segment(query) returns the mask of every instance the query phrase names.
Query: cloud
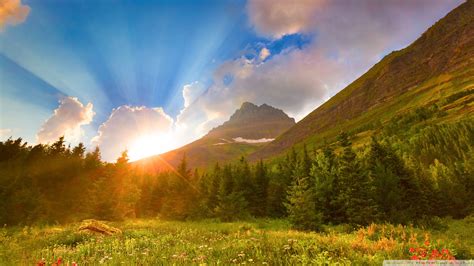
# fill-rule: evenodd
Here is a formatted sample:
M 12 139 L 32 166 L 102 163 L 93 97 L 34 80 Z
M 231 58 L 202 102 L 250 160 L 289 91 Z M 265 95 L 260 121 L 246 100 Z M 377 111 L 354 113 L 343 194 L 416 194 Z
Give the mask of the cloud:
M 44 123 L 37 134 L 37 141 L 40 143 L 47 143 L 55 141 L 60 137 L 64 136 L 66 140 L 71 142 L 78 141 L 81 137 L 83 133 L 81 126 L 89 124 L 92 120 L 95 114 L 93 111 L 93 107 L 92 103 L 88 103 L 85 107 L 76 97 L 66 97 L 62 99 L 61 98 L 59 107 L 55 109 L 53 115 L 48 119 Z
M 270 51 L 266 48 L 264 48 L 266 47 L 262 48 L 259 54 L 259 58 L 262 62 L 263 61 L 271 55 Z
M 316 0 L 300 0 L 296 1 L 282 0 L 263 1 L 259 0 L 254 0 L 247 3 L 247 11 L 251 22 L 255 27 L 256 31 L 262 35 L 271 37 L 277 39 L 285 35 L 303 32 L 307 31 L 307 27 L 312 23 L 316 10 L 326 1 Z
M 250 0 L 247 5 L 249 20 L 259 34 L 275 40 L 289 34 L 303 34 L 311 37 L 309 42 L 301 47 L 288 47 L 268 58 L 271 51 L 262 50 L 257 58 L 251 59 L 244 57 L 224 62 L 215 71 L 212 85 L 191 103 L 186 105 L 177 119 L 177 126 L 185 129 L 195 138 L 203 135 L 216 126 L 227 120 L 243 101 L 248 101 L 258 104 L 266 103 L 281 109 L 298 121 L 330 97 L 366 71 L 384 55 L 393 50 L 402 48 L 413 41 L 432 24 L 462 1 L 449 2 L 440 0 L 400 1 L 396 0 L 390 1 L 367 0 L 355 1 L 304 1 L 279 0 L 271 1 Z
M 202 84 L 196 81 L 194 83 L 188 84 L 183 87 L 182 94 L 184 101 L 184 107 L 187 107 L 204 92 L 205 88 Z
M 11 137 L 12 131 L 11 129 L 7 128 L 0 128 L 0 140 L 3 140 L 8 138 Z
M 231 114 L 245 101 L 249 101 L 258 104 L 266 103 L 275 107 L 283 109 L 286 113 L 298 120 L 312 110 L 328 95 L 329 88 L 342 87 L 341 83 L 347 81 L 344 77 L 345 68 L 333 60 L 328 59 L 318 51 L 309 49 L 292 49 L 280 54 L 275 55 L 269 60 L 262 63 L 258 60 L 249 60 L 245 58 L 241 58 L 224 63 L 216 71 L 214 75 L 214 84 L 191 104 L 183 109 L 177 120 L 177 125 L 188 128 L 193 131 L 190 135 L 201 136 L 228 119 Z M 225 82 L 230 76 L 231 82 Z
M 302 0 L 298 1 L 284 0 L 265 1 L 255 0 L 248 0 L 247 9 L 250 22 L 259 34 L 265 36 L 276 39 L 286 35 L 298 33 L 316 36 L 316 41 L 319 48 L 340 55 L 362 56 L 378 54 L 388 48 L 401 48 L 412 41 L 437 20 L 464 1 L 425 0 L 411 1 L 388 0 L 384 1 L 374 0 L 349 1 L 343 0 Z
M 0 3 L 0 31 L 8 24 L 12 25 L 16 25 L 21 23 L 25 21 L 30 11 L 30 7 L 22 4 L 20 0 L 2 0 Z
M 124 105 L 113 110 L 107 121 L 104 122 L 99 128 L 97 136 L 92 139 L 92 143 L 94 146 L 98 145 L 101 150 L 103 159 L 110 161 L 115 160 L 123 150 L 128 150 L 130 158 L 134 160 L 144 156 L 155 154 L 174 148 L 173 140 L 169 138 L 172 133 L 173 127 L 173 119 L 168 116 L 161 108 L 135 107 Z

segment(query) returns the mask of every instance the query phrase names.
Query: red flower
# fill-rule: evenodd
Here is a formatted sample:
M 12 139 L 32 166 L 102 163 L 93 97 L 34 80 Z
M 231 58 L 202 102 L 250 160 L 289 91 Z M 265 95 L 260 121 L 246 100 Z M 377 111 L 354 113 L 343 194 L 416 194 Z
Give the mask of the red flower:
M 410 254 L 411 253 L 415 252 L 415 250 L 412 246 L 409 250 Z
M 425 246 L 429 246 L 430 244 L 430 242 L 428 240 L 424 242 Z
M 449 254 L 449 250 L 445 248 L 444 249 L 443 248 L 441 252 L 444 254 Z
M 411 260 L 418 260 L 419 259 L 418 256 L 414 255 L 411 257 Z

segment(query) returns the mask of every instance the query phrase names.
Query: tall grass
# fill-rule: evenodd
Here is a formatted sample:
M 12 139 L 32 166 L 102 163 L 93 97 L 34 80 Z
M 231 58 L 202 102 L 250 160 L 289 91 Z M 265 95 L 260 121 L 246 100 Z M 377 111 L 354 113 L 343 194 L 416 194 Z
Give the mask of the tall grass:
M 184 264 L 254 264 L 337 264 L 374 265 L 381 264 L 384 259 L 410 259 L 410 247 L 423 246 L 427 239 L 431 242 L 430 246 L 441 249 L 447 249 L 458 259 L 472 258 L 474 252 L 472 234 L 474 218 L 470 217 L 463 220 L 446 220 L 440 221 L 438 228 L 429 230 L 416 227 L 385 224 L 375 224 L 355 230 L 346 226 L 326 226 L 323 232 L 302 232 L 292 230 L 286 220 L 256 220 L 245 222 L 223 223 L 211 220 L 196 222 L 178 222 L 158 220 L 131 220 L 109 224 L 121 229 L 123 233 L 111 236 L 104 236 L 77 231 L 78 223 L 62 226 L 28 227 L 0 228 L 0 265 L 32 265 L 42 260 L 49 266 L 60 257 L 65 265 L 72 265 L 73 261 L 81 265 L 94 265 L 98 264 L 115 265 Z

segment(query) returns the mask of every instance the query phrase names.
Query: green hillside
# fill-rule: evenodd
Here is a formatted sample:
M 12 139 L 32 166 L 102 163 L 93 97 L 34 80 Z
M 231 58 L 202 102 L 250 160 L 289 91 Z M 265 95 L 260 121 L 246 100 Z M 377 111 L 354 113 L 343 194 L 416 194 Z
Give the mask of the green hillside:
M 337 134 L 342 131 L 357 133 L 360 141 L 371 135 L 369 130 L 388 123 L 397 116 L 402 116 L 422 107 L 428 108 L 435 104 L 445 112 L 445 116 L 432 123 L 449 123 L 465 117 L 472 117 L 474 110 L 473 96 L 474 79 L 474 1 L 468 1 L 451 12 L 425 32 L 419 39 L 405 49 L 391 53 L 374 66 L 370 70 L 325 103 L 319 107 L 274 141 L 251 155 L 251 159 L 268 158 L 281 154 L 295 145 L 300 148 L 303 143 L 319 146 L 324 141 L 332 142 Z M 454 95 L 463 96 L 458 98 Z

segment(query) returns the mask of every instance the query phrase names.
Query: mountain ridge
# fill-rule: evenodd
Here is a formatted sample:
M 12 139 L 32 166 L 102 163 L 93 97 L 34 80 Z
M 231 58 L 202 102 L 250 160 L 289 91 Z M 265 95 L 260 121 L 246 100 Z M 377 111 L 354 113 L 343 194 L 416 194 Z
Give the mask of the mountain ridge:
M 468 83 L 473 80 L 474 72 L 474 13 L 474 1 L 468 1 L 453 10 L 423 33 L 417 40 L 404 49 L 390 53 L 360 77 L 320 106 L 275 140 L 249 156 L 252 160 L 268 158 L 280 154 L 294 145 L 320 134 L 321 138 L 334 137 L 334 132 L 330 134 L 326 132 L 345 130 L 345 125 L 369 112 L 376 113 L 377 118 L 385 118 L 386 115 L 378 113 L 377 109 L 389 111 L 401 111 L 407 107 L 421 105 L 410 99 L 403 99 L 409 103 L 404 107 L 396 106 L 404 94 L 411 93 L 413 97 L 430 98 L 435 91 L 440 94 L 444 93 L 441 89 L 445 83 L 451 83 L 457 80 L 463 80 Z M 394 108 L 387 108 L 391 104 Z M 456 88 L 452 88 L 454 93 Z
M 235 111 L 226 122 L 221 125 L 214 128 L 201 138 L 193 142 L 171 151 L 139 160 L 133 164 L 140 166 L 146 171 L 150 171 L 168 170 L 176 166 L 184 156 L 186 156 L 190 167 L 205 167 L 219 161 L 228 161 L 247 155 L 260 147 L 265 143 L 271 141 L 279 135 L 295 124 L 294 118 L 290 118 L 284 111 L 266 104 L 258 106 L 249 102 L 243 102 L 240 108 Z

